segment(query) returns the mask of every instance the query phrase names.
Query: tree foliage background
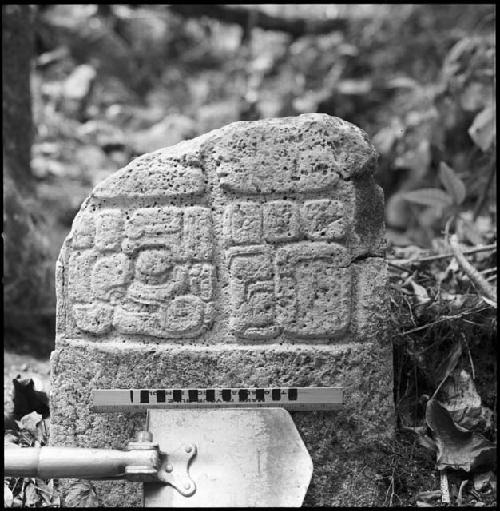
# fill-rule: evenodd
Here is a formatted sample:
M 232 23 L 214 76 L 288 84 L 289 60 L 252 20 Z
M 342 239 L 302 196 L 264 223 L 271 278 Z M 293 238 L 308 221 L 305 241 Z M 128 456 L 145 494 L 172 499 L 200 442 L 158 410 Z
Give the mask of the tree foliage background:
M 4 218 L 4 293 L 7 348 L 46 357 L 53 344 L 55 308 L 53 272 L 59 250 L 81 203 L 94 185 L 141 154 L 188 139 L 234 121 L 322 112 L 353 122 L 366 131 L 380 152 L 378 180 L 385 192 L 387 233 L 393 294 L 396 395 L 400 424 L 402 428 L 424 423 L 425 401 L 435 392 L 460 425 L 459 415 L 471 427 L 471 412 L 476 414 L 475 428 L 490 439 L 496 438 L 496 363 L 491 362 L 496 353 L 496 193 L 495 12 L 494 5 L 273 5 L 257 6 L 152 5 L 46 5 L 3 8 Z M 392 504 L 422 488 L 417 461 L 412 487 L 403 466 L 398 464 L 400 475 L 382 474 Z M 463 401 L 450 397 L 459 388 Z M 31 89 L 31 114 L 27 98 Z

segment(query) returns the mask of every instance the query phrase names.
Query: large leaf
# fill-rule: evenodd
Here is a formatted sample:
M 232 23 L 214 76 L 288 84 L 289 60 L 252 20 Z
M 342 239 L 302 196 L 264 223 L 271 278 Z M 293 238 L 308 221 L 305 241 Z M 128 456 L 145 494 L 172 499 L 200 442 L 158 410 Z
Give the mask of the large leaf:
M 443 470 L 449 467 L 458 470 L 473 471 L 478 467 L 493 467 L 496 460 L 496 445 L 480 434 L 456 426 L 447 410 L 434 399 L 430 399 L 427 403 L 426 420 L 437 446 L 437 470 Z
M 465 186 L 463 182 L 458 176 L 445 162 L 441 162 L 439 169 L 439 177 L 446 190 L 450 196 L 454 199 L 455 204 L 459 205 L 463 202 L 466 196 L 466 191 Z
M 445 208 L 451 206 L 453 202 L 453 200 L 451 196 L 442 190 L 435 188 L 425 188 L 421 189 L 402 193 L 401 196 L 406 201 L 421 205 L 430 206 L 434 208 Z

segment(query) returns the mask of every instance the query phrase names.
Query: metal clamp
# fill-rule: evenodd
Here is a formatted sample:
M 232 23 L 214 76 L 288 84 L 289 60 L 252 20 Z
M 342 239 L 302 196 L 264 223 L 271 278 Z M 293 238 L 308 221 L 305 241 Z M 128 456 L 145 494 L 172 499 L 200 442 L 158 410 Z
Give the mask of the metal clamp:
M 159 468 L 150 466 L 131 465 L 125 467 L 125 476 L 127 480 L 143 482 L 159 482 L 173 486 L 179 493 L 186 497 L 192 495 L 196 490 L 196 485 L 189 475 L 188 468 L 191 460 L 196 454 L 196 446 L 193 444 L 187 444 L 173 453 L 168 454 L 159 451 L 158 443 L 154 442 L 152 433 L 148 431 L 139 431 L 136 435 L 136 440 L 128 443 L 127 450 L 156 450 L 159 455 Z
M 196 486 L 189 474 L 189 466 L 190 462 L 196 454 L 196 446 L 193 444 L 186 444 L 180 449 L 178 449 L 172 453 L 168 454 L 160 453 L 162 459 L 160 468 L 158 472 L 157 476 L 160 481 L 172 485 L 181 494 L 186 497 L 190 496 L 196 492 Z
M 158 445 L 158 443 L 153 442 L 153 436 L 151 432 L 147 431 L 140 431 L 136 433 L 136 440 L 128 443 L 127 447 L 127 451 L 141 451 L 152 450 L 156 451 L 158 463 L 153 466 L 149 465 L 127 465 L 125 468 L 125 478 L 130 481 L 139 482 L 156 482 L 157 478 L 160 455 Z

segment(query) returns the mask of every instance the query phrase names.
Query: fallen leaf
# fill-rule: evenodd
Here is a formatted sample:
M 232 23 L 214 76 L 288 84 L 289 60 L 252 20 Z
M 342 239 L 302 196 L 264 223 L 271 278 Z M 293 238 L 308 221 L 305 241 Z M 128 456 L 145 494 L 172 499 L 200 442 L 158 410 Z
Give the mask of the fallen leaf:
M 483 433 L 492 429 L 494 422 L 494 414 L 488 407 L 480 406 L 478 407 L 468 407 L 461 409 L 448 411 L 454 422 L 466 429 Z
M 37 504 L 40 503 L 41 499 L 38 494 L 33 479 L 30 479 L 28 485 L 27 483 L 24 489 L 24 501 L 26 507 L 38 507 Z
M 440 401 L 447 410 L 455 423 L 464 428 L 471 430 L 483 432 L 488 430 L 492 427 L 493 419 L 493 413 L 489 408 L 482 406 L 482 401 L 480 396 L 476 389 L 473 378 L 464 368 L 461 371 L 453 373 L 442 386 L 440 390 Z
M 9 486 L 5 480 L 4 483 L 4 507 L 12 507 L 14 501 L 14 497 L 12 491 L 11 491 Z
M 4 438 L 4 446 L 9 445 L 9 447 L 19 447 L 18 442 L 18 436 L 12 432 L 11 433 L 10 431 L 5 433 Z
M 42 415 L 34 411 L 22 417 L 20 420 L 16 421 L 18 423 L 20 430 L 24 430 L 29 432 L 36 438 L 38 435 L 38 424 L 40 424 L 42 420 Z
M 430 299 L 426 290 L 424 287 L 416 283 L 413 279 L 414 278 L 410 278 L 409 277 L 408 282 L 412 287 L 414 292 L 415 297 L 416 297 L 419 304 L 423 304 L 427 303 L 431 300 Z
M 487 489 L 490 485 L 490 481 L 494 479 L 494 474 L 491 470 L 487 472 L 481 472 L 474 475 L 474 489 L 477 491 L 483 491 Z
M 64 507 L 97 507 L 99 503 L 95 489 L 90 481 L 80 480 L 73 484 L 72 484 L 64 499 Z
M 494 465 L 496 458 L 496 445 L 480 434 L 458 427 L 453 421 L 448 411 L 434 399 L 430 399 L 427 403 L 426 420 L 437 446 L 437 467 L 439 471 L 448 468 L 470 472 L 481 466 L 489 467 Z

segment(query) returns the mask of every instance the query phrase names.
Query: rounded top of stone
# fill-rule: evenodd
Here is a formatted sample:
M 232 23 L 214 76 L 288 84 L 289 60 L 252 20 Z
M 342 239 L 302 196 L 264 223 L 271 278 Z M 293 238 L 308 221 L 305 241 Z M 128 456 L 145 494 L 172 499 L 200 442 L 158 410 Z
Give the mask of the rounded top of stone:
M 322 113 L 311 113 L 293 117 L 273 118 L 247 122 L 242 121 L 232 123 L 218 130 L 212 131 L 208 144 L 215 145 L 215 153 L 226 150 L 226 155 L 237 165 L 242 163 L 246 158 L 263 153 L 271 159 L 284 156 L 281 152 L 289 145 L 293 156 L 308 160 L 312 163 L 316 160 L 328 165 L 345 179 L 373 173 L 377 156 L 376 150 L 370 142 L 366 133 L 356 126 L 339 118 Z
M 299 181 L 293 186 L 316 186 L 320 180 L 327 182 L 335 177 L 350 179 L 373 173 L 377 154 L 366 133 L 354 125 L 337 117 L 319 113 L 312 113 L 293 117 L 273 118 L 254 121 L 238 121 L 207 133 L 199 137 L 143 155 L 98 185 L 94 190 L 94 196 L 105 197 L 111 188 L 117 194 L 131 197 L 141 193 L 154 193 L 146 188 L 151 182 L 160 195 L 187 195 L 203 193 L 201 173 L 206 169 L 216 172 L 223 188 L 258 193 L 274 186 L 274 175 L 280 174 L 284 181 L 291 180 Z M 304 182 L 293 173 L 314 175 L 306 178 Z

